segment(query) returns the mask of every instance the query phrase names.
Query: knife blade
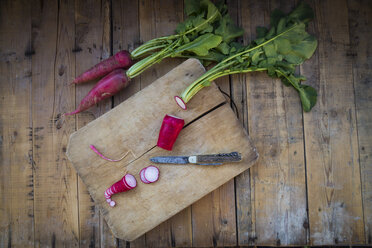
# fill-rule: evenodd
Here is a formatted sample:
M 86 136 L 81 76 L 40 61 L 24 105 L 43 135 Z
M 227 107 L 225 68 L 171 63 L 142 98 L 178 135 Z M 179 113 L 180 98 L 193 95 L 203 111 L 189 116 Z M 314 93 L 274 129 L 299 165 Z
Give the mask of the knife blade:
M 222 163 L 231 162 L 237 162 L 241 161 L 241 154 L 237 152 L 232 152 L 230 153 L 211 154 L 205 155 L 182 156 L 162 156 L 152 157 L 151 156 L 150 161 L 155 163 L 174 164 L 187 164 L 210 165 L 221 165 Z

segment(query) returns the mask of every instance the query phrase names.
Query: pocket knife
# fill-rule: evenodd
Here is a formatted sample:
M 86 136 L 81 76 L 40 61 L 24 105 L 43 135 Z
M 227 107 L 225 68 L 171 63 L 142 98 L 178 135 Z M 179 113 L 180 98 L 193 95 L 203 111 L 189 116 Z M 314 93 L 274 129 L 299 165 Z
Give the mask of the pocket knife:
M 205 155 L 182 156 L 162 156 L 152 157 L 151 156 L 150 161 L 155 163 L 174 164 L 187 164 L 210 165 L 220 165 L 224 163 L 234 162 L 238 162 L 242 160 L 241 154 L 237 152 L 232 152 L 230 153 L 213 154 Z

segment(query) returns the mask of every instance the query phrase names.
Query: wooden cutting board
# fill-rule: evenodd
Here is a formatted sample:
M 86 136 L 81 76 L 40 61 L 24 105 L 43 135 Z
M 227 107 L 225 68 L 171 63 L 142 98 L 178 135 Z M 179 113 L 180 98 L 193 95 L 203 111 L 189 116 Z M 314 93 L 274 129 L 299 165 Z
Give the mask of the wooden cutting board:
M 71 135 L 67 151 L 67 155 L 88 189 L 95 203 L 99 205 L 108 224 L 116 237 L 126 240 L 131 241 L 142 235 L 223 184 L 252 166 L 258 155 L 249 138 L 229 106 L 225 103 L 225 99 L 214 83 L 201 91 L 189 102 L 187 111 L 180 109 L 174 101 L 173 96 L 179 94 L 185 87 L 204 73 L 204 68 L 197 59 L 189 59 L 130 98 L 113 109 Z M 214 153 L 225 153 L 238 150 L 243 156 L 242 162 L 213 166 L 187 165 L 171 165 L 159 164 L 160 178 L 158 182 L 151 184 L 145 184 L 140 181 L 139 174 L 140 170 L 150 164 L 149 158 L 153 156 L 166 155 L 190 155 Z M 181 132 L 171 152 L 155 147 L 162 120 L 166 113 L 178 116 L 185 120 L 185 127 Z M 104 191 L 123 176 L 126 172 L 133 174 L 137 180 L 137 187 L 130 191 L 118 194 L 113 197 L 117 204 L 113 209 L 105 202 Z M 92 144 L 107 157 L 117 158 L 129 151 L 129 155 L 120 162 L 108 162 L 100 158 L 88 148 Z

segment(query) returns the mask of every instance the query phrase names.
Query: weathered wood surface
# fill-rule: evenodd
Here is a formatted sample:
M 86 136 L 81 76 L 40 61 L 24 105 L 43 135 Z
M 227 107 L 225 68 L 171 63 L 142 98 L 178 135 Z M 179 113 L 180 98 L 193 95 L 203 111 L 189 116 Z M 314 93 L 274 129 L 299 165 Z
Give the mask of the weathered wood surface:
M 350 44 L 347 1 L 342 1 L 335 4 L 331 1 L 320 1 L 313 5 L 315 9 L 315 20 L 312 24 L 312 31 L 319 35 L 319 47 L 314 58 L 302 67 L 302 71 L 305 76 L 310 76 L 309 80 L 318 91 L 319 99 L 317 104 L 312 111 L 304 116 L 305 149 L 307 165 L 308 199 L 310 234 L 310 242 L 315 245 L 348 243 L 365 244 L 362 194 L 361 189 L 361 180 L 357 134 L 357 128 L 355 110 L 355 90 L 353 86 L 353 78 L 352 57 L 349 50 Z
M 86 0 L 88 1 L 77 1 L 75 4 L 75 27 L 76 31 L 75 40 L 76 75 L 79 75 L 89 68 L 93 66 L 101 60 L 105 59 L 111 55 L 110 40 L 110 1 Z M 117 241 L 102 217 L 98 208 L 89 194 L 85 185 L 79 176 L 78 181 L 79 219 L 80 245 L 93 247 L 108 246 L 115 246 Z M 84 112 L 76 117 L 76 128 L 79 129 L 95 119 L 112 108 L 112 99 L 106 99 L 88 112 Z M 76 107 L 80 101 L 90 90 L 98 80 L 79 85 L 76 89 Z
M 230 94 L 238 107 L 239 119 L 257 145 L 261 154 L 279 148 L 274 156 L 261 156 L 258 166 L 249 170 L 135 241 L 129 243 L 114 238 L 81 182 L 63 154 L 69 135 L 120 103 L 164 74 L 182 61 L 161 63 L 131 82 L 130 86 L 117 96 L 86 112 L 62 122 L 57 118 L 61 112 L 73 109 L 94 83 L 72 87 L 66 85 L 73 77 L 98 61 L 121 49 L 132 49 L 148 39 L 170 33 L 182 16 L 182 2 L 153 0 L 130 1 L 126 0 L 82 1 L 13 1 L 0 1 L 0 113 L 0 197 L 0 246 L 50 246 L 135 247 L 268 245 L 287 244 L 372 244 L 371 171 L 372 146 L 371 121 L 372 112 L 371 85 L 371 5 L 369 0 L 339 0 L 329 1 L 307 0 L 315 10 L 316 19 L 309 26 L 319 41 L 319 47 L 314 57 L 302 66 L 301 71 L 308 79 L 307 83 L 317 88 L 320 95 L 318 103 L 312 112 L 301 114 L 296 93 L 289 89 L 281 87 L 280 82 L 259 74 L 227 77 L 215 82 L 226 92 Z M 277 6 L 287 11 L 299 1 L 266 0 L 262 1 L 227 0 L 231 17 L 246 30 L 243 41 L 246 45 L 255 35 L 255 24 L 266 24 L 271 10 Z M 297 206 L 302 206 L 305 198 L 307 220 L 294 223 L 299 229 L 293 230 L 282 213 L 293 217 L 296 211 L 285 205 L 288 199 Z M 305 197 L 300 193 L 304 186 L 296 184 L 305 178 Z M 301 189 L 295 195 L 293 191 L 282 191 L 285 187 Z M 294 163 L 303 160 L 305 167 L 296 168 Z M 282 140 L 287 136 L 297 138 L 288 142 Z M 299 177 L 293 182 L 292 168 Z M 273 203 L 262 206 L 264 198 Z M 282 101 L 290 110 L 283 112 Z M 283 192 L 283 200 L 274 192 Z M 270 217 L 268 228 L 261 232 Z M 269 126 L 278 124 L 278 130 Z M 286 126 L 281 125 L 288 119 Z
M 32 136 L 31 99 L 31 55 L 32 51 L 31 42 L 31 27 L 23 24 L 31 22 L 31 4 L 20 1 L 11 1 L 1 4 L 0 11 L 0 130 L 0 225 L 0 247 L 23 246 L 33 246 L 35 233 L 34 224 L 34 176 L 35 166 L 33 158 Z M 13 16 L 19 16 L 19 19 L 12 19 Z

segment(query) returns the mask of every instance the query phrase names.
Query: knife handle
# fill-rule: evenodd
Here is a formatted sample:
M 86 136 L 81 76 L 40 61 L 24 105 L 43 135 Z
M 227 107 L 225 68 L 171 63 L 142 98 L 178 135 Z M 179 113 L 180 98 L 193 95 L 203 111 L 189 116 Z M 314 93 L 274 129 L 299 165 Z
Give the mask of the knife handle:
M 203 155 L 197 155 L 196 158 L 196 162 L 199 163 L 203 163 L 222 162 L 237 162 L 241 160 L 241 155 L 237 152 L 232 152 L 230 153 L 219 154 Z

